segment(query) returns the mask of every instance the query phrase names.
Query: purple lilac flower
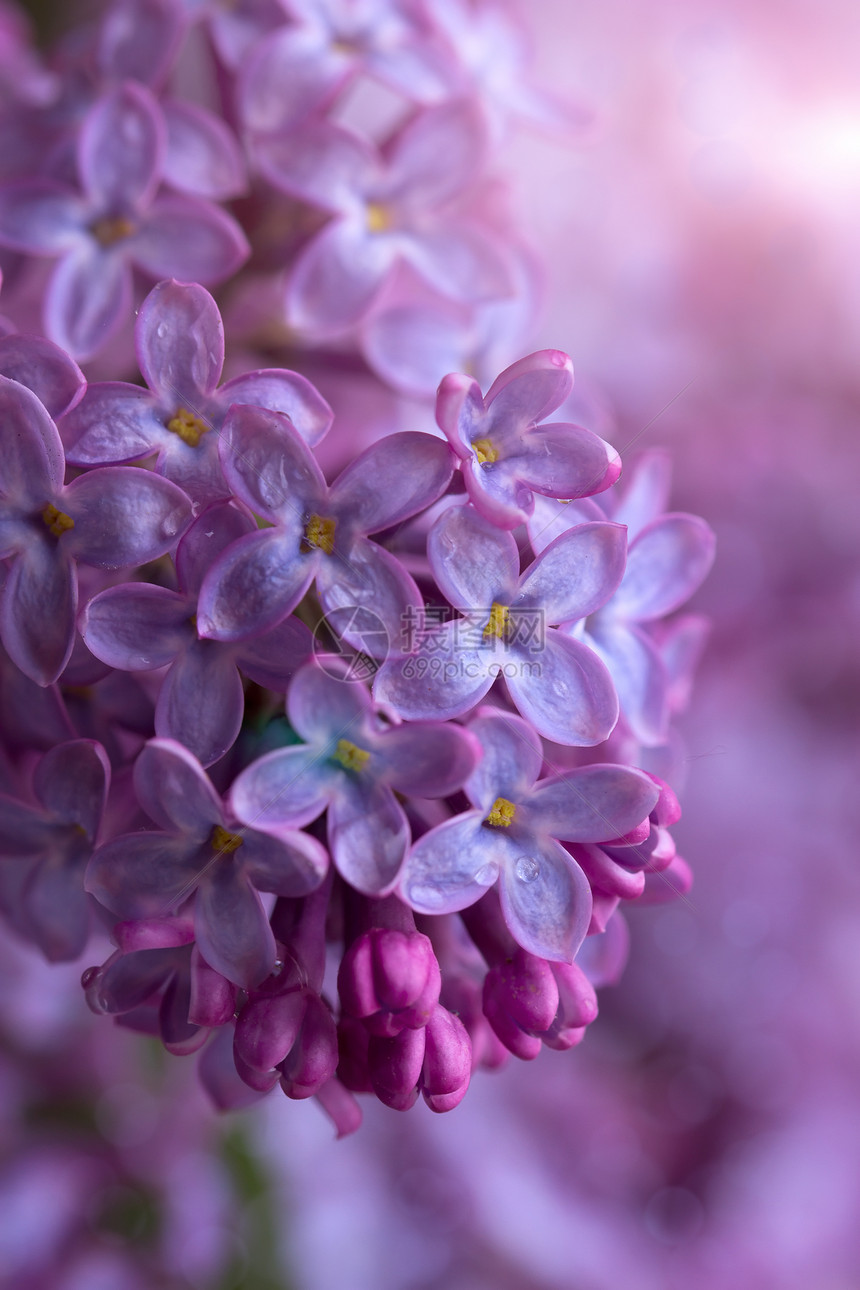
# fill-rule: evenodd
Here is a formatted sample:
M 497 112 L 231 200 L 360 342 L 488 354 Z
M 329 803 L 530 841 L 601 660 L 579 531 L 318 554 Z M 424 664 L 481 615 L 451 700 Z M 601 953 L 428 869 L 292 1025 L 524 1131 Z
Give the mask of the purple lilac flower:
M 484 757 L 463 787 L 474 808 L 431 829 L 411 847 L 398 883 L 398 893 L 414 910 L 426 914 L 455 912 L 473 904 L 498 881 L 505 922 L 519 945 L 540 958 L 572 962 L 589 926 L 592 899 L 587 877 L 559 841 L 591 842 L 618 838 L 645 820 L 658 799 L 657 787 L 644 773 L 626 766 L 592 765 L 536 782 L 544 755 L 535 731 L 521 718 L 485 708 L 467 727 L 480 741 Z
M 0 884 L 6 913 L 15 928 L 37 944 L 51 961 L 73 960 L 82 953 L 90 933 L 90 901 L 84 889 L 84 873 L 97 841 L 110 783 L 110 765 L 102 745 L 90 740 L 74 740 L 57 745 L 41 757 L 33 778 L 35 805 L 0 794 Z
M 539 553 L 560 534 L 585 521 L 601 520 L 606 514 L 628 527 L 629 546 L 625 573 L 616 592 L 582 623 L 563 627 L 592 648 L 605 661 L 617 689 L 623 714 L 635 737 L 645 746 L 660 745 L 668 738 L 670 676 L 659 647 L 646 628 L 687 601 L 705 579 L 713 563 L 715 540 L 712 529 L 699 517 L 684 513 L 663 513 L 669 484 L 669 465 L 664 453 L 651 453 L 641 460 L 622 496 L 607 495 L 603 505 L 589 498 L 564 506 L 548 499 L 540 499 L 528 524 L 533 549 Z
M 300 253 L 290 271 L 286 294 L 287 320 L 293 327 L 319 335 L 337 334 L 364 319 L 401 262 L 407 264 L 438 293 L 468 303 L 510 295 L 511 281 L 505 256 L 488 227 L 461 214 L 454 204 L 479 173 L 486 149 L 478 110 L 465 100 L 433 107 L 417 113 L 379 152 L 364 138 L 327 120 L 311 121 L 295 132 L 255 138 L 254 155 L 267 178 L 280 189 L 334 215 Z
M 270 974 L 276 958 L 274 938 L 258 892 L 266 890 L 289 896 L 302 896 L 322 882 L 329 861 L 323 847 L 308 834 L 272 828 L 266 833 L 236 824 L 225 810 L 213 786 L 195 758 L 175 741 L 156 739 L 148 743 L 134 765 L 134 786 L 141 806 L 163 831 L 126 834 L 97 850 L 87 871 L 87 887 L 104 906 L 123 919 L 164 916 L 194 893 L 194 937 L 207 963 L 229 980 L 248 990 Z
M 235 495 L 270 525 L 233 543 L 212 566 L 201 587 L 198 629 L 202 636 L 220 640 L 240 640 L 256 635 L 282 620 L 297 604 L 315 577 L 320 603 L 342 637 L 359 648 L 364 646 L 360 623 L 355 625 L 356 610 L 370 610 L 385 628 L 387 639 L 379 648 L 398 647 L 406 616 L 424 604 L 419 590 L 399 562 L 367 535 L 395 526 L 437 500 L 452 476 L 451 454 L 444 442 L 426 433 L 406 432 L 391 435 L 359 454 L 328 488 L 316 462 L 285 416 L 259 408 L 233 406 L 224 424 L 219 447 L 224 474 Z
M 168 667 L 159 689 L 154 719 L 156 735 L 183 743 L 205 768 L 220 758 L 235 741 L 241 726 L 245 704 L 240 671 L 268 689 L 285 692 L 291 675 L 312 654 L 312 636 L 303 623 L 291 618 L 253 640 L 233 643 L 202 639 L 197 635 L 196 614 L 200 585 L 213 560 L 232 542 L 256 530 L 253 520 L 230 504 L 218 503 L 204 511 L 181 540 L 176 555 L 178 590 L 141 582 L 112 586 L 89 601 L 78 625 L 89 649 L 109 666 L 131 671 Z
M 580 497 L 606 490 L 620 474 L 620 459 L 612 447 L 586 429 L 565 423 L 537 424 L 564 402 L 574 384 L 571 358 L 557 350 L 543 350 L 517 361 L 498 376 L 484 398 L 476 381 L 468 375 L 449 374 L 440 382 L 436 406 L 436 420 L 461 460 L 464 480 L 472 502 L 487 519 L 507 530 L 527 521 L 535 507 L 535 493 L 560 498 Z
M 0 609 L 0 637 L 11 658 L 30 678 L 44 685 L 57 680 L 72 652 L 78 592 L 76 560 L 103 568 L 119 568 L 146 563 L 170 550 L 191 520 L 191 504 L 180 488 L 144 470 L 109 466 L 83 475 L 63 487 L 64 465 L 63 449 L 57 429 L 36 396 L 16 382 L 0 376 L 0 432 L 3 452 L 0 462 L 0 557 L 9 562 Z
M 0 337 L 0 374 L 25 386 L 34 393 L 55 421 L 77 404 L 84 395 L 86 384 L 83 374 L 78 366 L 62 349 L 40 336 L 12 333 Z
M 594 652 L 554 628 L 552 624 L 580 619 L 604 603 L 618 585 L 624 569 L 626 535 L 624 527 L 605 522 L 581 525 L 555 542 L 520 576 L 517 544 L 511 534 L 494 526 L 470 504 L 450 507 L 439 516 L 428 537 L 428 557 L 439 591 L 466 616 L 424 629 L 409 657 L 387 660 L 376 676 L 374 691 L 377 701 L 390 704 L 407 720 L 454 717 L 466 713 L 485 696 L 498 676 L 503 676 L 513 702 L 540 734 L 560 744 L 595 745 L 608 737 L 618 717 L 618 702 L 608 673 Z
M 394 793 L 443 798 L 458 789 L 473 769 L 479 753 L 475 739 L 460 727 L 431 721 L 418 726 L 388 724 L 376 714 L 364 685 L 336 675 L 334 659 L 327 659 L 325 671 L 316 661 L 301 669 L 293 679 L 287 699 L 287 712 L 291 725 L 305 742 L 266 754 L 241 773 L 231 789 L 230 804 L 237 818 L 258 829 L 299 827 L 314 820 L 326 809 L 329 846 L 337 870 L 353 888 L 368 895 L 383 895 L 393 888 L 411 837 L 406 815 Z
M 158 451 L 157 470 L 180 485 L 196 501 L 205 502 L 231 495 L 223 476 L 218 451 L 219 432 L 231 404 L 249 404 L 273 408 L 288 416 L 297 433 L 310 444 L 316 444 L 328 430 L 333 416 L 328 405 L 306 378 L 284 369 L 263 369 L 234 378 L 218 388 L 224 361 L 224 330 L 217 304 L 202 286 L 169 280 L 156 285 L 141 306 L 135 329 L 138 362 L 148 388 L 117 382 L 90 384 L 82 401 L 61 423 L 69 460 L 80 466 L 131 461 Z
M 80 192 L 49 179 L 8 184 L 0 188 L 0 241 L 29 254 L 61 256 L 44 300 L 45 327 L 51 338 L 77 358 L 90 358 L 116 332 L 131 305 L 132 265 L 155 277 L 175 274 L 208 284 L 229 276 L 246 258 L 249 246 L 241 229 L 229 215 L 205 200 L 181 195 L 157 196 L 165 145 L 163 117 L 153 96 L 142 85 L 130 82 L 105 94 L 87 114 L 78 137 L 77 162 Z

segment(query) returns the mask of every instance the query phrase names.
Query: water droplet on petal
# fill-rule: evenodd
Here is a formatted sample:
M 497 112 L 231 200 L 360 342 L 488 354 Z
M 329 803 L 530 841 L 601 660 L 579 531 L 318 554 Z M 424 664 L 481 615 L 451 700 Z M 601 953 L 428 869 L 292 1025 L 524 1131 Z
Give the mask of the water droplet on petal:
M 536 880 L 540 872 L 540 867 L 537 861 L 532 857 L 523 855 L 518 858 L 515 863 L 515 871 L 517 878 L 526 883 L 530 883 Z
M 156 334 L 159 339 L 163 339 L 167 333 L 167 328 L 166 324 L 162 322 L 163 323 L 159 323 L 156 329 Z
M 481 866 L 474 876 L 474 881 L 481 886 L 489 887 L 497 880 L 499 871 L 497 862 L 490 862 Z
M 406 893 L 409 904 L 418 911 L 424 910 L 430 912 L 438 909 L 440 902 L 440 891 L 432 884 L 417 882 L 409 885 Z

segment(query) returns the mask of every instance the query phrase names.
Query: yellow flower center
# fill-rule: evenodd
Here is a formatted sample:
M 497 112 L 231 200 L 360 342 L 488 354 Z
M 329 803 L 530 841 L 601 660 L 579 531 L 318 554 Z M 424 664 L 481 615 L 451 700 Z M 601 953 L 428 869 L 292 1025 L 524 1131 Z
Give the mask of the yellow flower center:
M 369 232 L 376 234 L 384 232 L 391 228 L 393 221 L 390 211 L 381 203 L 371 202 L 367 208 L 367 227 Z
M 213 850 L 219 853 L 234 853 L 243 843 L 242 836 L 230 832 L 219 825 L 214 827 L 210 840 Z
M 500 796 L 495 801 L 484 823 L 497 828 L 509 828 L 515 818 L 516 810 L 515 804 Z
M 313 513 L 306 526 L 304 537 L 308 546 L 322 550 L 329 555 L 333 554 L 335 540 L 336 520 L 332 518 L 325 518 Z
M 185 408 L 180 406 L 175 414 L 167 423 L 166 427 L 168 431 L 175 434 L 187 445 L 195 448 L 199 445 L 201 437 L 210 430 L 209 426 L 200 418 Z
M 498 450 L 489 438 L 478 438 L 471 443 L 474 450 L 479 464 L 482 465 L 493 464 L 498 460 L 499 456 Z
M 332 758 L 341 764 L 345 769 L 358 771 L 362 769 L 369 759 L 370 753 L 347 740 L 340 738 Z
M 74 528 L 74 520 L 67 514 L 61 511 L 52 504 L 47 504 L 41 512 L 41 518 L 52 535 L 59 537 L 65 532 Z
M 109 247 L 130 236 L 136 232 L 136 226 L 128 217 L 122 216 L 115 217 L 104 217 L 94 222 L 90 228 L 92 234 L 102 247 Z
M 483 630 L 483 639 L 488 640 L 494 638 L 504 639 L 507 631 L 510 615 L 510 608 L 495 601 L 491 606 L 489 619 Z

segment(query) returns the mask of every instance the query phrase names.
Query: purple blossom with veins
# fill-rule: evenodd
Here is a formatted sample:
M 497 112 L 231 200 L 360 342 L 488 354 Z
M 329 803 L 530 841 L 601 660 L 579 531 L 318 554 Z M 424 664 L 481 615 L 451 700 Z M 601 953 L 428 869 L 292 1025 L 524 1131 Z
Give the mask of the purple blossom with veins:
M 542 736 L 561 744 L 596 745 L 608 737 L 618 718 L 618 701 L 607 669 L 591 649 L 551 625 L 581 619 L 604 603 L 618 586 L 625 568 L 626 532 L 623 526 L 604 521 L 580 525 L 550 545 L 521 576 L 517 543 L 510 533 L 496 527 L 468 503 L 444 510 L 428 534 L 427 555 L 439 591 L 465 616 L 423 630 L 408 657 L 388 659 L 376 675 L 373 691 L 378 702 L 389 704 L 408 721 L 464 715 L 482 700 L 498 677 L 502 675 L 513 703 Z
M 30 254 L 61 256 L 47 290 L 44 306 L 45 329 L 53 340 L 79 359 L 92 357 L 119 328 L 131 306 L 132 266 L 153 277 L 177 275 L 204 283 L 219 282 L 236 270 L 248 255 L 248 243 L 240 227 L 228 214 L 204 199 L 175 194 L 158 196 L 165 146 L 165 124 L 156 100 L 144 86 L 129 82 L 105 94 L 86 114 L 76 143 L 80 192 L 50 179 L 12 183 L 0 187 L 0 243 Z
M 566 505 L 540 498 L 528 525 L 531 544 L 538 554 L 570 528 L 609 515 L 617 522 L 627 524 L 629 541 L 627 564 L 621 583 L 610 598 L 583 621 L 562 627 L 592 648 L 606 662 L 616 687 L 623 715 L 637 741 L 648 747 L 666 742 L 671 712 L 671 660 L 662 657 L 660 644 L 649 634 L 648 627 L 680 607 L 698 589 L 712 566 L 715 547 L 714 533 L 704 520 L 688 513 L 664 513 L 670 481 L 668 457 L 656 451 L 640 460 L 623 494 L 607 494 L 602 504 L 587 498 Z
M 270 525 L 231 544 L 213 564 L 201 587 L 198 620 L 199 635 L 218 640 L 240 640 L 257 635 L 283 619 L 298 603 L 314 579 L 322 608 L 344 639 L 362 649 L 367 645 L 356 610 L 372 612 L 385 628 L 387 645 L 398 648 L 407 615 L 423 606 L 422 595 L 400 562 L 367 535 L 398 525 L 438 499 L 451 479 L 453 467 L 450 451 L 442 440 L 419 432 L 401 432 L 382 439 L 355 458 L 329 488 L 315 460 L 286 417 L 261 408 L 233 406 L 224 423 L 219 446 L 224 473 L 233 493 Z
M 106 467 L 83 474 L 64 487 L 64 455 L 59 433 L 39 399 L 21 384 L 0 376 L 0 558 L 9 562 L 0 605 L 0 637 L 9 655 L 27 676 L 44 686 L 55 681 L 68 663 L 74 643 L 78 590 L 76 561 L 110 570 L 143 564 L 170 551 L 191 521 L 191 503 L 179 487 L 147 471 L 126 467 Z
M 566 400 L 574 383 L 571 359 L 559 350 L 542 350 L 517 361 L 496 378 L 484 399 L 477 381 L 464 374 L 449 374 L 442 379 L 437 394 L 436 419 L 460 459 L 466 488 L 473 503 L 486 518 L 502 528 L 512 529 L 527 521 L 535 506 L 535 493 L 560 498 L 582 497 L 605 490 L 617 479 L 622 465 L 614 448 L 587 429 L 565 423 L 537 424 Z
M 451 77 L 451 61 L 440 41 L 433 41 L 431 28 L 396 0 L 285 0 L 285 7 L 295 21 L 276 30 L 259 41 L 243 65 L 238 82 L 239 111 L 247 131 L 272 135 L 295 128 L 308 116 L 327 106 L 344 87 L 362 73 L 384 82 L 412 101 L 427 102 L 443 97 Z
M 115 839 L 95 852 L 87 870 L 86 887 L 106 908 L 123 919 L 163 917 L 176 911 L 194 893 L 194 938 L 205 960 L 214 970 L 244 989 L 254 988 L 272 972 L 276 960 L 275 942 L 259 891 L 294 897 L 306 895 L 322 883 L 328 866 L 326 850 L 310 835 L 290 829 L 270 829 L 266 833 L 234 822 L 199 763 L 186 748 L 172 740 L 153 739 L 146 745 L 134 765 L 134 785 L 141 808 L 160 826 L 161 831 L 138 831 Z
M 245 702 L 240 671 L 267 689 L 285 692 L 291 675 L 312 655 L 312 639 L 308 628 L 296 619 L 288 619 L 253 640 L 231 643 L 199 638 L 195 624 L 200 584 L 213 560 L 232 542 L 256 530 L 253 520 L 229 503 L 218 503 L 204 511 L 180 541 L 176 554 L 178 590 L 137 582 L 111 587 L 90 599 L 81 616 L 79 628 L 88 648 L 107 665 L 129 671 L 168 667 L 159 690 L 154 719 L 156 736 L 182 742 L 205 768 L 220 758 L 234 743 L 242 723 Z
M 489 228 L 461 213 L 454 205 L 480 172 L 486 148 L 480 114 L 471 102 L 455 101 L 420 111 L 380 150 L 358 135 L 329 121 L 313 120 L 292 133 L 255 136 L 253 152 L 263 173 L 278 188 L 334 215 L 311 240 L 292 263 L 286 291 L 287 320 L 293 327 L 323 336 L 345 331 L 365 318 L 400 264 L 405 263 L 440 294 L 468 304 L 509 295 L 513 287 L 506 256 Z
M 83 739 L 61 743 L 44 754 L 36 767 L 33 784 L 36 803 L 32 804 L 0 794 L 0 891 L 7 914 L 18 930 L 34 941 L 51 961 L 74 960 L 83 951 L 90 933 L 90 901 L 84 889 L 84 872 L 96 844 L 110 784 L 110 764 L 103 748 L 97 742 Z
M 325 671 L 316 661 L 297 672 L 287 698 L 288 721 L 305 742 L 268 753 L 242 772 L 232 786 L 230 801 L 237 818 L 260 829 L 303 826 L 327 810 L 328 839 L 332 858 L 341 876 L 358 891 L 371 896 L 385 895 L 394 887 L 411 836 L 405 813 L 396 796 L 445 797 L 460 787 L 474 768 L 479 752 L 475 738 L 460 727 L 439 722 L 389 725 L 376 713 L 364 685 L 338 676 L 336 659 L 327 659 Z
M 306 378 L 286 369 L 262 369 L 236 377 L 219 387 L 224 360 L 224 331 L 219 309 L 208 291 L 197 284 L 168 280 L 157 284 L 142 303 L 134 332 L 139 366 L 148 388 L 119 382 L 90 383 L 82 400 L 61 424 L 69 461 L 80 466 L 132 461 L 158 452 L 157 471 L 181 486 L 198 503 L 231 496 L 222 472 L 218 450 L 219 432 L 231 404 L 248 404 L 275 409 L 289 417 L 297 434 L 310 444 L 317 444 L 332 424 L 331 408 Z
M 543 959 L 571 962 L 588 931 L 593 896 L 586 876 L 560 841 L 593 842 L 619 838 L 639 826 L 656 804 L 659 794 L 655 783 L 643 772 L 620 765 L 590 765 L 537 782 L 543 760 L 541 743 L 534 730 L 521 718 L 485 708 L 467 727 L 479 740 L 484 756 L 463 787 L 474 809 L 449 819 L 422 836 L 410 850 L 398 882 L 398 893 L 417 913 L 448 914 L 472 906 L 497 880 L 504 918 L 513 937 L 526 950 Z

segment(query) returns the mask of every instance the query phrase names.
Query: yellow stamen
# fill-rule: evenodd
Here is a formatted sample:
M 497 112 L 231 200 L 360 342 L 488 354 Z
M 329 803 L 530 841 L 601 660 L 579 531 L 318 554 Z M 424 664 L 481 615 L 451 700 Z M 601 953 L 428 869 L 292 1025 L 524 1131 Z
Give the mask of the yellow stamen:
M 340 763 L 346 770 L 361 770 L 369 759 L 370 753 L 347 740 L 340 738 L 332 758 Z
M 130 236 L 136 232 L 136 226 L 128 217 L 119 216 L 117 217 L 105 217 L 95 221 L 90 230 L 95 238 L 102 247 L 109 247 Z
M 495 601 L 491 606 L 489 619 L 483 630 L 483 639 L 486 640 L 495 637 L 503 640 L 507 632 L 510 615 L 510 608 Z
M 201 419 L 185 408 L 180 406 L 175 414 L 167 423 L 166 428 L 172 433 L 176 434 L 187 445 L 195 448 L 199 445 L 201 437 L 210 430 L 209 426 Z
M 214 851 L 221 853 L 234 853 L 243 843 L 244 839 L 240 835 L 232 833 L 220 826 L 214 826 L 210 841 Z
M 480 438 L 472 442 L 472 446 L 476 454 L 479 465 L 491 464 L 495 463 L 499 457 L 498 450 L 489 438 Z
M 484 823 L 496 828 L 509 828 L 515 818 L 516 810 L 515 804 L 500 796 L 495 801 Z
M 308 546 L 320 549 L 329 555 L 333 554 L 335 540 L 336 520 L 332 518 L 325 518 L 313 513 L 307 523 L 304 537 Z
M 387 231 L 392 225 L 392 217 L 388 209 L 380 203 L 372 202 L 367 206 L 367 225 L 368 231 L 375 234 Z
M 67 514 L 61 511 L 52 504 L 47 504 L 41 512 L 41 517 L 49 531 L 56 537 L 60 537 L 65 532 L 74 528 L 74 520 Z

